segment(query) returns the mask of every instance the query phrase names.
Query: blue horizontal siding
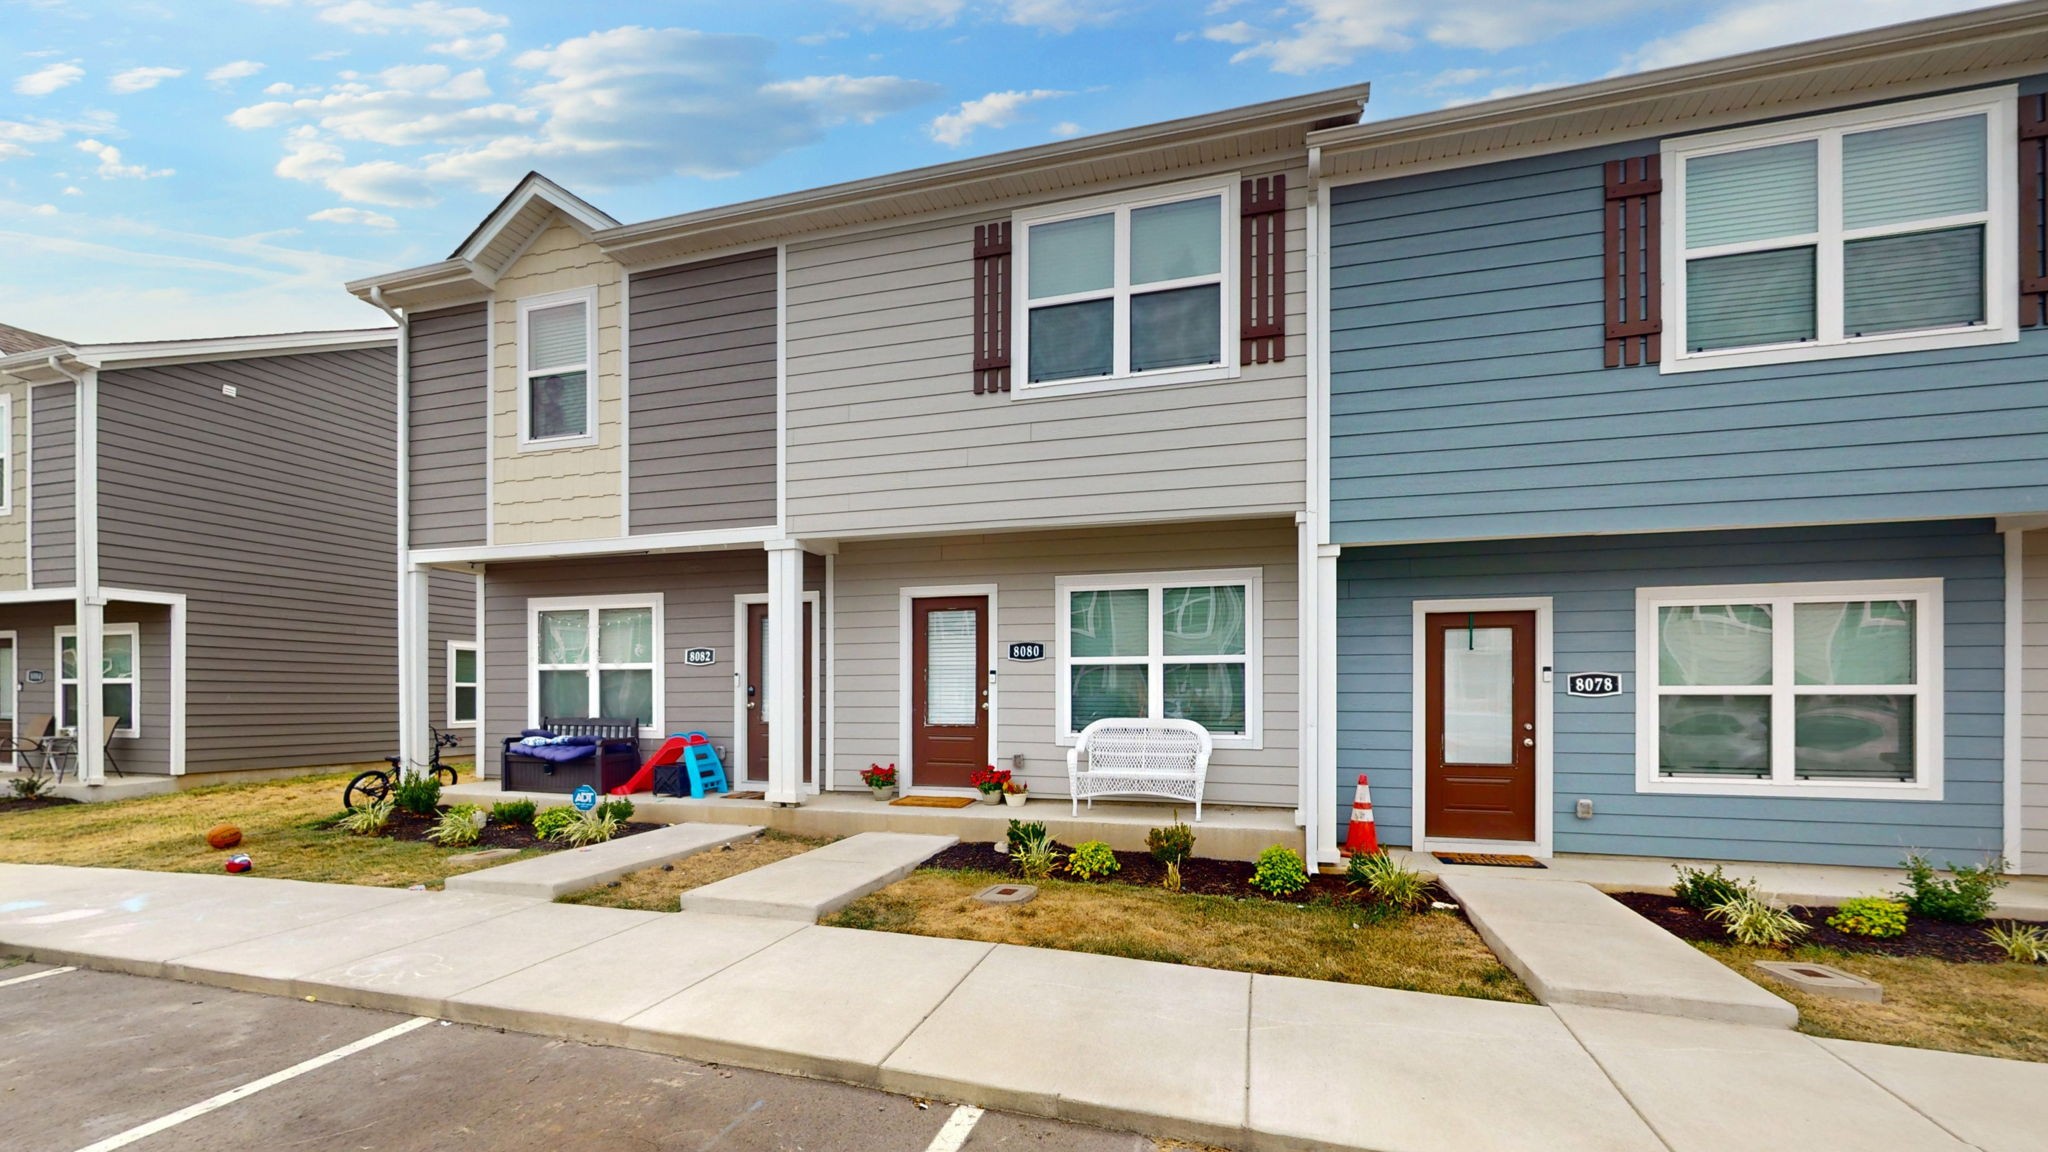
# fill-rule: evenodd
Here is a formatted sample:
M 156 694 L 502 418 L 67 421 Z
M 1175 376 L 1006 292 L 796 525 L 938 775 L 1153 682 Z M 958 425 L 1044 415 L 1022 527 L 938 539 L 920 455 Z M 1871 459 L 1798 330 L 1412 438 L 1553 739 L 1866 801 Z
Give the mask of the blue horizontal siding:
M 1338 636 L 1339 821 L 1347 820 L 1356 776 L 1369 772 L 1378 828 L 1388 843 L 1412 843 L 1412 604 L 1419 599 L 1546 596 L 1552 598 L 1556 676 L 1552 741 L 1556 851 L 1890 866 L 1911 848 L 1973 862 L 2001 846 L 2002 787 L 2003 549 L 1992 521 L 1977 520 L 1347 548 L 1339 564 Z M 1944 797 L 1940 802 L 1643 794 L 1635 785 L 1635 596 L 1638 586 L 1925 578 L 1944 579 Z M 1563 674 L 1576 671 L 1621 671 L 1628 692 L 1617 698 L 1591 699 L 1563 695 Z M 1581 822 L 1572 812 L 1581 797 L 1594 801 L 1595 817 Z
M 1655 366 L 1605 369 L 1601 279 L 1604 162 L 1656 151 L 1656 138 L 1625 144 L 1337 187 L 1332 190 L 1330 292 L 1332 540 L 1360 544 L 2019 514 L 2048 510 L 2048 330 L 2027 330 L 2016 343 L 1951 351 L 1885 354 L 1791 365 L 1661 375 Z

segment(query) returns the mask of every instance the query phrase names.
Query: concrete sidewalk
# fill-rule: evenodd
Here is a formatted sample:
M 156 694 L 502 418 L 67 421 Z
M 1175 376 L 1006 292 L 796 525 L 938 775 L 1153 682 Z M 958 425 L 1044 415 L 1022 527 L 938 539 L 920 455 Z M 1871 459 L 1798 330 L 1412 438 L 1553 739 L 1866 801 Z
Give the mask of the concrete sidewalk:
M 1373 1149 L 1377 1152 L 1671 1152 L 1746 1147 L 2034 1150 L 2039 1138 L 2021 1103 L 2048 1096 L 2048 1066 L 1816 1041 L 1785 1030 L 1588 1008 L 1545 1008 L 1227 972 L 1099 956 L 686 912 L 663 914 L 552 904 L 518 897 L 373 889 L 240 877 L 0 864 L 0 946 L 44 960 L 395 1010 L 846 1082 L 1237 1147 Z

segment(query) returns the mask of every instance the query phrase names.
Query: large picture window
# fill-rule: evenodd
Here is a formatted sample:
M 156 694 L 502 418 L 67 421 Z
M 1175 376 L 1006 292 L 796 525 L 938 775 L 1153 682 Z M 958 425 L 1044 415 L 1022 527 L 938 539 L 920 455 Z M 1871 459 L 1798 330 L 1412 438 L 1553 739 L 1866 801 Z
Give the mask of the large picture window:
M 126 738 L 139 734 L 140 683 L 138 674 L 139 628 L 133 624 L 107 624 L 103 630 L 101 672 L 103 716 L 120 719 L 115 733 Z M 79 723 L 79 684 L 78 639 L 75 627 L 66 626 L 56 630 L 58 653 L 57 701 L 58 727 L 75 732 Z
M 1099 200 L 1017 215 L 1014 226 L 1021 239 L 1019 322 L 1024 366 L 1022 391 L 1125 380 L 1162 382 L 1214 376 L 1231 368 L 1237 344 L 1231 321 L 1236 299 L 1226 288 L 1234 251 L 1229 243 L 1234 215 L 1234 188 L 1225 185 L 1195 188 L 1184 185 L 1151 198 L 1119 202 Z
M 1816 358 L 2001 341 L 2017 337 L 2009 292 L 2013 172 L 2013 93 L 2000 91 L 1934 98 L 1666 142 L 1663 170 L 1674 177 L 1676 194 L 1666 197 L 1667 235 L 1677 238 L 1664 280 L 1678 296 L 1664 370 Z
M 662 601 L 656 597 L 584 598 L 533 601 L 529 603 L 532 664 L 529 725 L 550 717 L 633 718 L 644 736 L 659 736 L 662 719 Z
M 1068 744 L 1089 722 L 1108 717 L 1190 719 L 1204 726 L 1220 747 L 1257 747 L 1261 738 L 1259 657 L 1261 581 L 1256 570 L 1062 578 L 1056 581 L 1061 630 L 1058 648 L 1059 740 Z
M 581 290 L 519 301 L 519 361 L 521 385 L 521 444 L 558 447 L 589 442 L 595 438 L 595 320 L 596 302 L 594 290 Z
M 1639 781 L 1650 790 L 1866 795 L 1938 790 L 1940 774 L 1940 580 L 1836 584 L 1643 589 L 1638 592 Z

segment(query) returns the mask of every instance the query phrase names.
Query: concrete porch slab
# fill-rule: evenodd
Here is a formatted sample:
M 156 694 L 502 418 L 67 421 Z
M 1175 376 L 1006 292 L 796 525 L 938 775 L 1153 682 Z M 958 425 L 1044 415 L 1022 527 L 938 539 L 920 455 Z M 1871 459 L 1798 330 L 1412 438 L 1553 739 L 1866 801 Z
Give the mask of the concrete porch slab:
M 809 926 L 626 1021 L 628 1046 L 705 1061 L 737 1063 L 763 1070 L 820 1077 L 873 1086 L 881 1064 L 994 947 L 985 943 Z M 984 1038 L 991 1048 L 1005 1047 L 1001 1034 Z
M 449 877 L 444 886 L 446 890 L 516 896 L 547 900 L 600 885 L 631 872 L 655 867 L 761 833 L 760 826 L 680 823 L 586 847 L 558 851 L 506 864 L 486 867 Z
M 1545 1152 L 1565 1148 L 1597 1152 L 1662 1152 L 1663 1146 L 1552 1011 L 1538 1007 L 1261 975 L 1252 981 L 1248 1119 L 1255 1149 L 1340 1149 L 1379 1152 Z
M 1639 916 L 1600 891 L 1584 884 L 1535 882 L 1462 873 L 1440 875 L 1440 881 L 1490 947 L 1546 1005 L 1576 1004 L 1781 1028 L 1793 1028 L 1799 1021 L 1796 1008 Z
M 908 875 L 925 860 L 958 842 L 953 836 L 868 832 L 685 892 L 680 899 L 681 910 L 816 922 L 818 918 Z
M 1815 1042 L 1876 1082 L 1958 1138 L 1985 1152 L 2037 1152 L 2048 1139 L 2041 1103 L 2048 1098 L 2048 1065 L 1888 1045 L 1824 1039 Z
M 1246 1013 L 1252 978 L 1245 974 L 1119 958 L 998 945 L 900 1046 L 881 1069 L 882 1088 L 1212 1143 L 1241 1143 L 1245 1127 Z
M 1963 1152 L 1965 1145 L 1813 1040 L 1789 1031 L 1566 1005 L 1555 1012 L 1673 1152 L 1724 1152 L 1729 1149 L 1797 1148 L 1804 1152 Z

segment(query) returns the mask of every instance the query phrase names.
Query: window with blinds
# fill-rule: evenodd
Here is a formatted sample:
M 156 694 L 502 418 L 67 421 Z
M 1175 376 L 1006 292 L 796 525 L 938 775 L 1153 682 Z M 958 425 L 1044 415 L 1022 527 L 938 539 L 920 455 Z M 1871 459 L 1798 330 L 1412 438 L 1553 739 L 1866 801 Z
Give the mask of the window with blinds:
M 1667 227 L 1677 238 L 1668 278 L 1681 296 L 1664 371 L 2014 340 L 2017 328 L 2000 286 L 2008 279 L 2013 179 L 2009 149 L 1992 146 L 2015 131 L 2012 94 L 2002 91 L 1945 97 L 1666 142 L 1663 169 L 1677 179 L 1676 195 L 1666 198 Z
M 593 419 L 595 405 L 592 325 L 595 303 L 592 293 L 582 292 L 520 302 L 520 363 L 522 383 L 521 444 L 584 442 L 594 436 Z

